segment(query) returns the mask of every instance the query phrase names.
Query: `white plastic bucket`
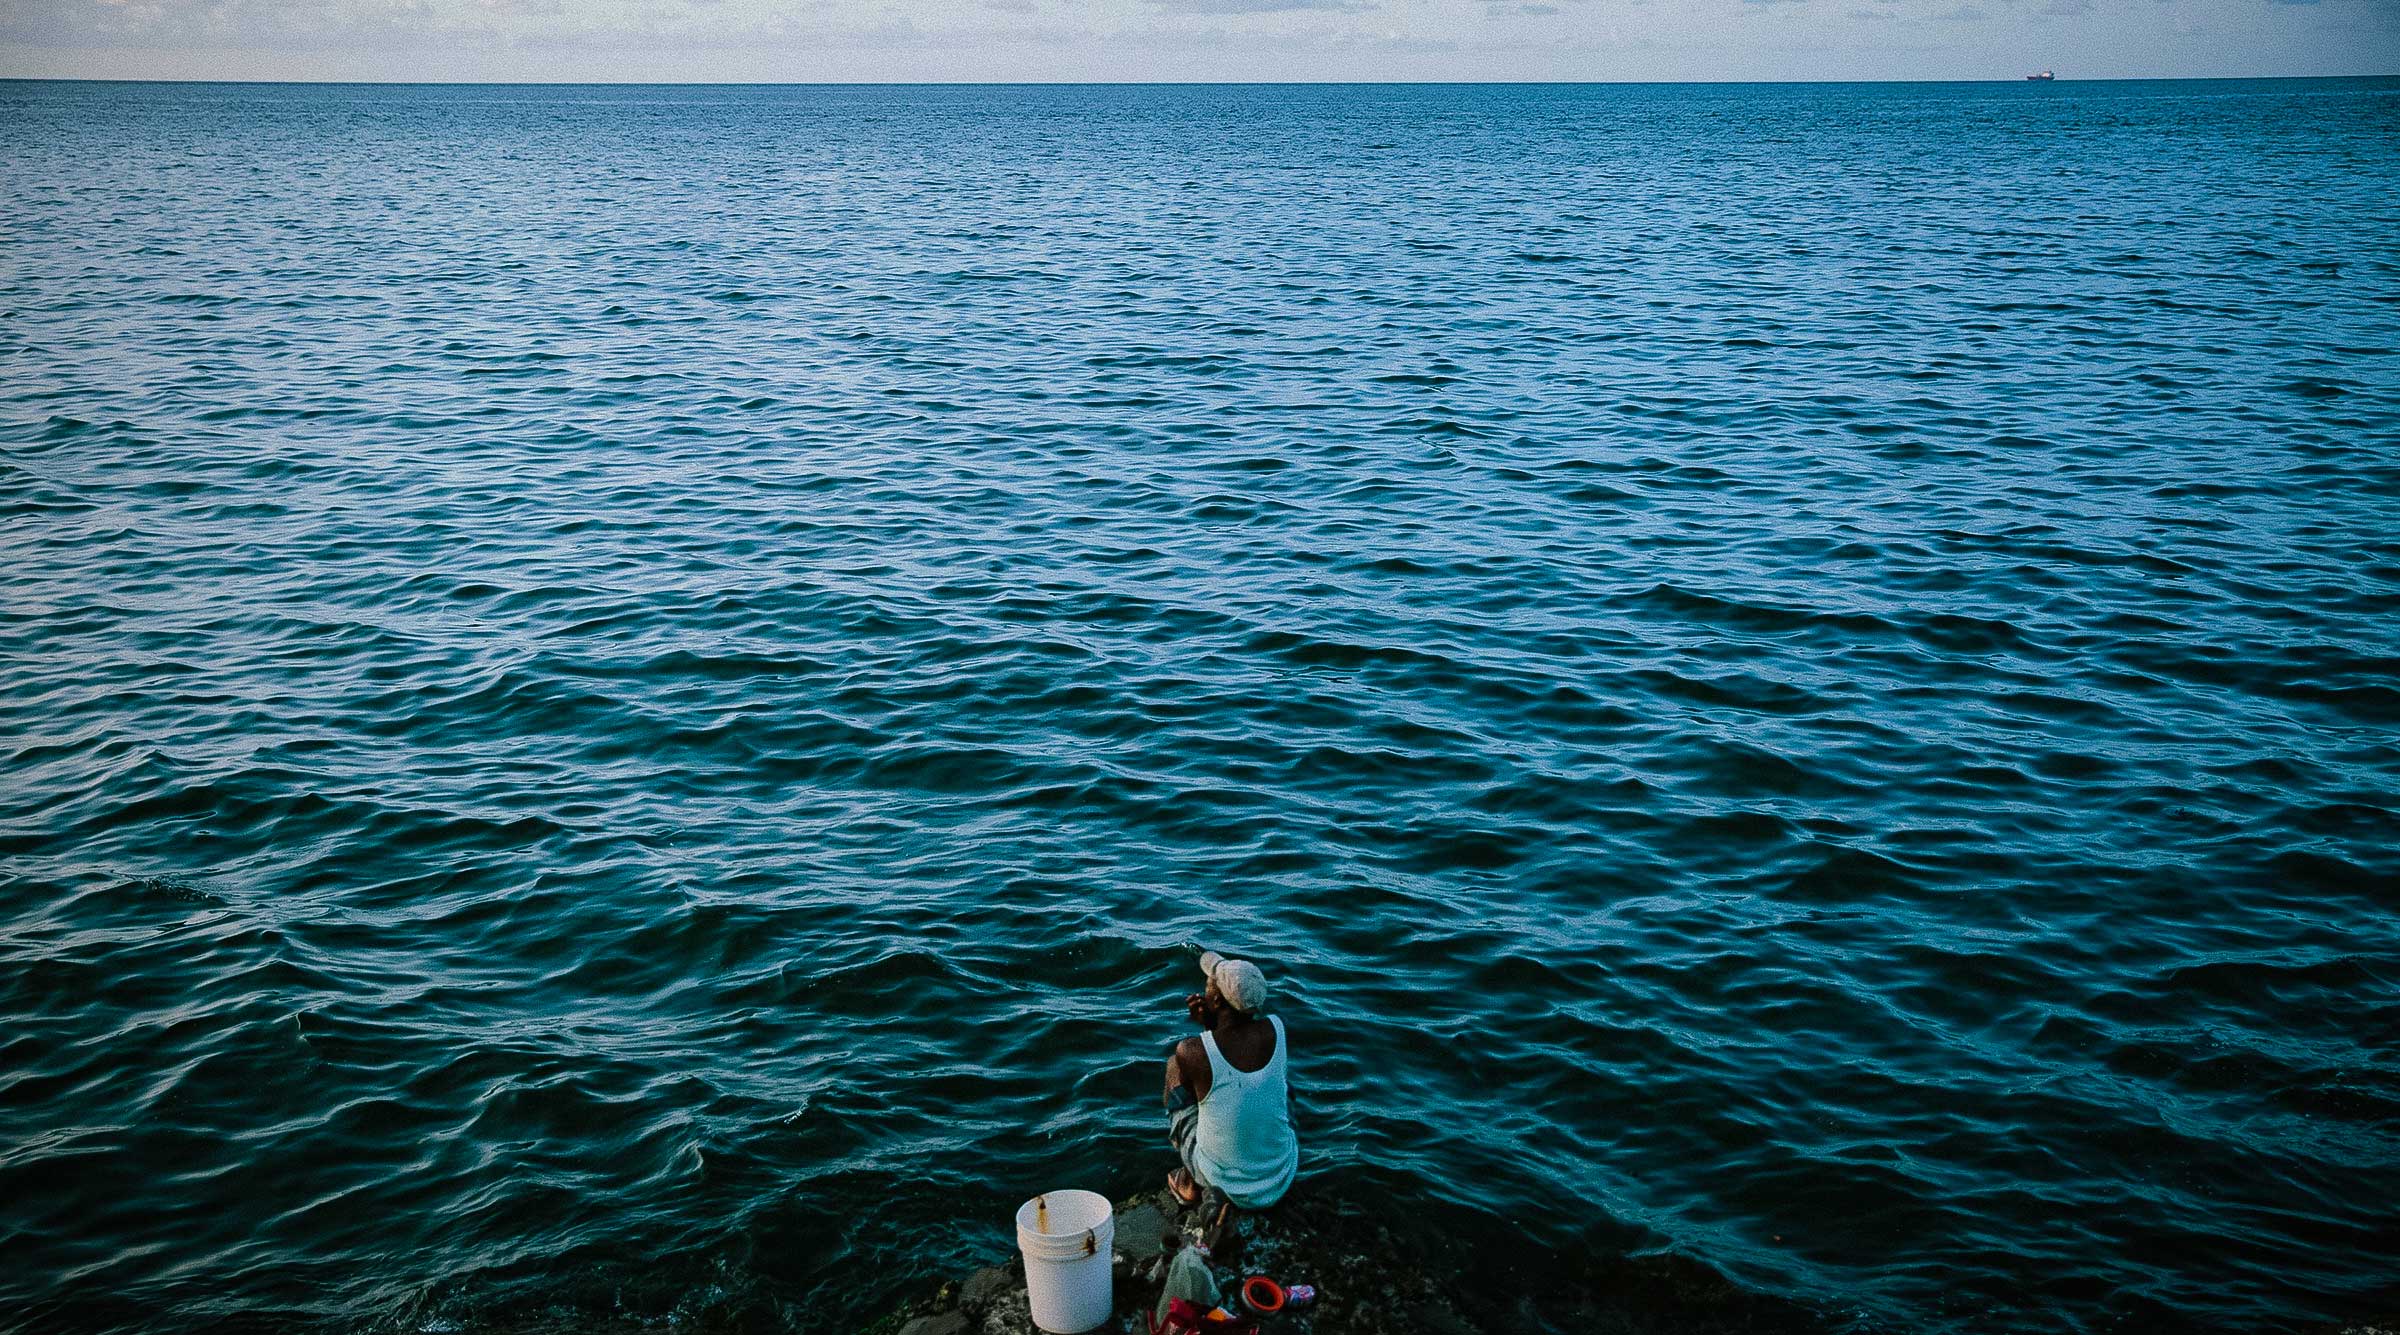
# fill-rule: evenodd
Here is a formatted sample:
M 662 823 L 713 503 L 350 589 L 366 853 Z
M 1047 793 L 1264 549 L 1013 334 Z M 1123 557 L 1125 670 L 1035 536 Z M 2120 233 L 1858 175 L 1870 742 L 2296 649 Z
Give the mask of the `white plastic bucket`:
M 1079 1335 L 1105 1324 L 1112 1312 L 1113 1211 L 1108 1199 L 1094 1192 L 1064 1189 L 1037 1196 L 1020 1207 L 1016 1217 L 1019 1245 L 1024 1261 L 1033 1324 L 1052 1335 Z

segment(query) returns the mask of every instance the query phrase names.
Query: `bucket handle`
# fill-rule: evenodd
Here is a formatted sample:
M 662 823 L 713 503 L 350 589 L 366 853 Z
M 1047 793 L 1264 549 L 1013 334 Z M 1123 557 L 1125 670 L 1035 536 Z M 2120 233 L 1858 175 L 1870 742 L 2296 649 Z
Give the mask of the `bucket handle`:
M 1096 1255 L 1096 1229 L 1087 1229 L 1086 1236 L 1084 1240 L 1084 1256 L 1089 1257 Z

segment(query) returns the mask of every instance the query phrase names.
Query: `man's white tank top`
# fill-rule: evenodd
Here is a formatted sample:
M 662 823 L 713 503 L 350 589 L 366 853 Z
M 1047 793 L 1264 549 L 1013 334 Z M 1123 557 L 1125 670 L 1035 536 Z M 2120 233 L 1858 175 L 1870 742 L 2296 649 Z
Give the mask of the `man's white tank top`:
M 1239 1071 L 1223 1057 L 1212 1032 L 1201 1035 L 1211 1068 L 1210 1090 L 1200 1103 L 1192 1155 L 1201 1176 L 1242 1208 L 1264 1208 L 1280 1199 L 1297 1175 L 1298 1153 L 1296 1135 L 1290 1120 L 1286 1064 L 1288 1044 L 1280 1017 L 1268 1017 L 1276 1036 L 1275 1051 L 1265 1066 L 1254 1072 Z

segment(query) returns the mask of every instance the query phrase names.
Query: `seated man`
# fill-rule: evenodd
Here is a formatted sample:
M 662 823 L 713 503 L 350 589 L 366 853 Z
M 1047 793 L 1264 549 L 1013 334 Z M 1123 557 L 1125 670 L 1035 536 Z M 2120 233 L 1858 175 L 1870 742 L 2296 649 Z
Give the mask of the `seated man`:
M 1166 1063 L 1165 1082 L 1170 1136 L 1185 1164 L 1169 1176 L 1169 1188 L 1188 1205 L 1211 1188 L 1246 1210 L 1271 1206 L 1283 1196 L 1297 1174 L 1298 1146 L 1290 1114 L 1286 1067 L 1286 1037 L 1280 1019 L 1261 1015 L 1269 994 L 1263 973 L 1253 964 L 1208 952 L 1200 961 L 1209 982 L 1205 991 L 1187 998 L 1187 1011 L 1206 1032 L 1180 1042 Z

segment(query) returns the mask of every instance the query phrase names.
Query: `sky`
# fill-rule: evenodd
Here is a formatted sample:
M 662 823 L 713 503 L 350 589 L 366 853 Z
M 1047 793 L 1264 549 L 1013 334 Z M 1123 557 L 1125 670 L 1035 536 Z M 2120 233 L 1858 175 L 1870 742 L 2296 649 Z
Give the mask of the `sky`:
M 1381 80 L 1752 80 L 2017 78 L 2043 68 L 2071 78 L 2400 74 L 2400 0 L 0 0 L 0 77 L 743 82 Z

